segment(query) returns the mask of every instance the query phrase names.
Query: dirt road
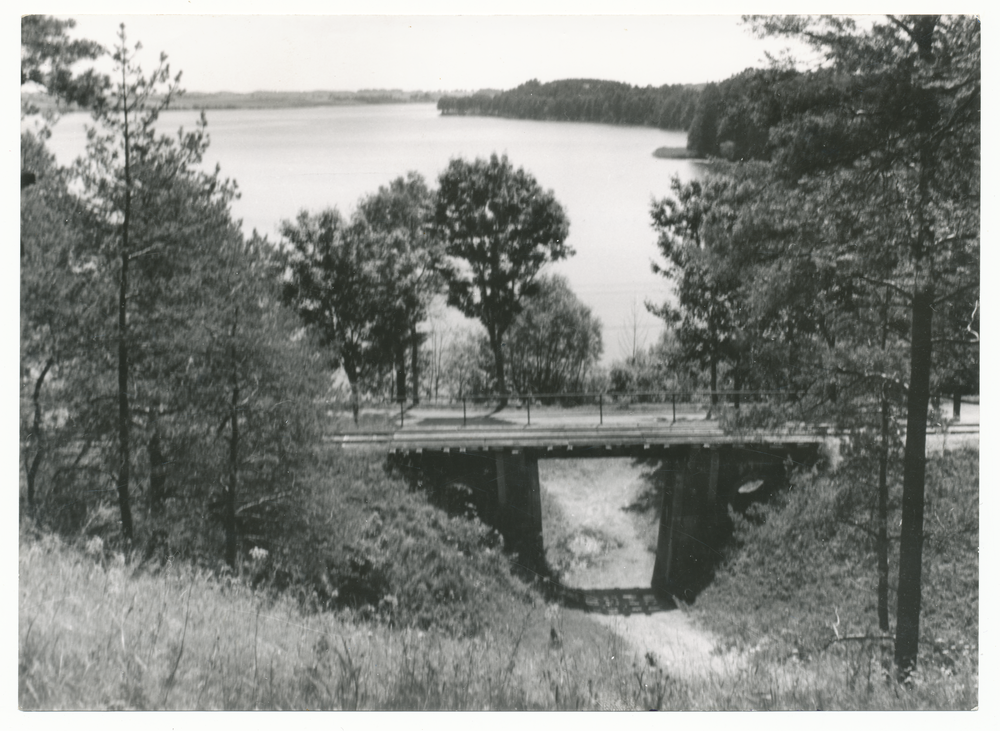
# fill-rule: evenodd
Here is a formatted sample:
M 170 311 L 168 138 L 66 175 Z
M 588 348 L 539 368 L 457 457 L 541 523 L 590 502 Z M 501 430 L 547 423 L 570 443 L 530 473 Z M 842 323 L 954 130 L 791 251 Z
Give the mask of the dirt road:
M 716 639 L 693 621 L 683 608 L 666 609 L 652 604 L 649 588 L 655 556 L 657 495 L 649 475 L 652 469 L 627 459 L 574 460 L 539 462 L 543 498 L 544 530 L 549 561 L 563 570 L 562 584 L 581 591 L 599 606 L 589 616 L 606 625 L 627 641 L 641 658 L 651 652 L 659 665 L 676 676 L 726 672 L 736 667 L 738 659 L 715 653 Z

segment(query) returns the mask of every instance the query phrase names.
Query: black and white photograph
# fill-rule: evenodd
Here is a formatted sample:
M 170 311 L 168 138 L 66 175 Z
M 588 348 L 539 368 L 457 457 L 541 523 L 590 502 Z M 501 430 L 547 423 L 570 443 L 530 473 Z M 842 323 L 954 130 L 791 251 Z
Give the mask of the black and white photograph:
M 21 9 L 19 284 L 19 404 L 17 545 L 17 708 L 21 711 L 650 711 L 979 711 L 980 423 L 981 16 L 969 14 L 758 15 L 738 6 L 523 2 L 479 8 L 452 2 L 330 6 L 290 3 L 89 3 Z

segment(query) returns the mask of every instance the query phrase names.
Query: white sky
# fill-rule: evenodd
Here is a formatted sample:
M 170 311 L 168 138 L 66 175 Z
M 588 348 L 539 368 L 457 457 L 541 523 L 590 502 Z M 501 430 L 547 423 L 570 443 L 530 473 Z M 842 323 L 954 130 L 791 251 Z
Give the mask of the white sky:
M 161 50 L 168 54 L 172 70 L 183 70 L 182 86 L 190 91 L 319 90 L 352 90 L 374 88 L 441 90 L 508 89 L 535 77 L 544 82 L 562 78 L 601 78 L 641 85 L 717 81 L 751 66 L 765 65 L 765 50 L 777 51 L 786 44 L 779 40 L 758 41 L 739 22 L 737 3 L 699 3 L 702 13 L 725 12 L 729 15 L 668 15 L 663 13 L 691 12 L 692 6 L 644 2 L 607 3 L 511 2 L 478 6 L 467 3 L 310 3 L 293 0 L 283 3 L 233 2 L 74 3 L 71 8 L 46 7 L 44 11 L 77 20 L 73 35 L 113 46 L 119 23 L 125 22 L 130 42 L 142 41 L 146 67 L 153 66 Z M 565 13 L 542 15 L 469 15 L 469 6 L 495 12 Z M 367 15 L 315 15 L 347 11 Z M 411 12 L 440 14 L 397 15 L 401 8 Z M 594 15 L 611 10 L 619 15 Z M 577 15 L 566 15 L 568 5 Z

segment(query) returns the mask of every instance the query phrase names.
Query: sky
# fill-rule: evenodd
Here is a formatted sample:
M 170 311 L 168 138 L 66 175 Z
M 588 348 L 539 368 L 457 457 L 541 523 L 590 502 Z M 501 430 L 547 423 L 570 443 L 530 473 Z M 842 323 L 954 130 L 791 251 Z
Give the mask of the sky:
M 646 85 L 719 81 L 750 66 L 765 65 L 765 51 L 776 52 L 788 44 L 784 41 L 755 39 L 741 23 L 732 3 L 728 15 L 663 15 L 675 6 L 650 3 L 576 3 L 574 15 L 456 15 L 457 4 L 420 2 L 406 6 L 409 12 L 452 12 L 444 15 L 322 15 L 293 13 L 330 13 L 331 9 L 373 13 L 398 3 L 358 3 L 316 4 L 291 0 L 285 3 L 242 3 L 234 7 L 243 15 L 184 14 L 134 15 L 135 5 L 83 2 L 71 14 L 56 13 L 78 21 L 72 35 L 113 46 L 120 21 L 125 23 L 130 44 L 141 40 L 147 65 L 152 65 L 162 50 L 168 54 L 172 70 L 183 70 L 182 86 L 189 91 L 324 90 L 354 90 L 369 88 L 440 91 L 512 88 L 530 79 L 597 78 Z M 233 3 L 145 3 L 142 8 L 174 13 L 179 9 L 219 13 Z M 504 3 L 503 12 L 556 10 L 560 3 Z M 636 12 L 645 7 L 661 14 L 594 15 L 599 12 Z M 707 12 L 725 5 L 699 4 Z M 90 12 L 124 10 L 98 16 Z

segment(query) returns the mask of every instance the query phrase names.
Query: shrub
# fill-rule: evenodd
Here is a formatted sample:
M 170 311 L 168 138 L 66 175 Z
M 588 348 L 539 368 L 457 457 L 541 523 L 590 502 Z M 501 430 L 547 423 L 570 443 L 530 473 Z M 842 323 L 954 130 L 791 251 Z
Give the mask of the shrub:
M 410 491 L 402 479 L 387 472 L 384 454 L 342 452 L 318 460 L 303 491 L 298 516 L 275 529 L 258 547 L 267 551 L 267 559 L 253 563 L 256 584 L 266 583 L 272 590 L 295 593 L 304 604 L 315 609 L 340 608 L 398 626 L 442 629 L 457 635 L 475 635 L 487 625 L 497 606 L 527 597 L 526 588 L 511 575 L 499 535 L 478 520 L 452 516 L 428 503 L 423 493 Z
M 767 646 L 780 656 L 805 658 L 824 652 L 839 635 L 881 635 L 877 623 L 873 509 L 876 474 L 858 468 L 863 457 L 851 453 L 833 473 L 808 472 L 794 475 L 790 487 L 765 504 L 754 505 L 746 516 L 733 513 L 734 541 L 712 584 L 699 599 L 699 611 L 705 621 L 731 644 L 744 648 Z M 921 630 L 921 656 L 923 663 L 945 670 L 960 657 L 975 664 L 978 642 L 978 451 L 967 450 L 929 459 L 927 475 Z M 901 486 L 898 480 L 890 484 L 890 617 L 894 617 L 895 586 L 898 570 L 898 535 L 893 535 L 892 526 L 898 526 Z

